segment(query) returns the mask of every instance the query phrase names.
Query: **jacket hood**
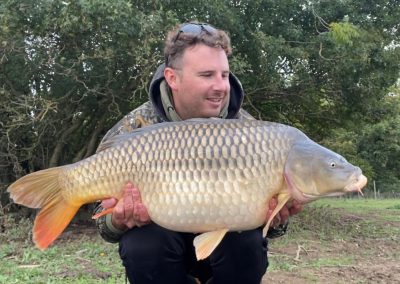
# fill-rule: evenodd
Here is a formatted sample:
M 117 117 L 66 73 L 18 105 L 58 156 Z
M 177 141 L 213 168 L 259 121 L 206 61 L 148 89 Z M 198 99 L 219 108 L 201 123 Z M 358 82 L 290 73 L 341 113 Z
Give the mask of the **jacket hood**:
M 161 101 L 160 84 L 164 79 L 164 73 L 165 65 L 164 63 L 158 67 L 156 71 L 150 84 L 149 91 L 149 99 L 157 113 L 159 115 L 164 119 L 162 120 L 168 121 Z M 229 77 L 230 87 L 230 99 L 228 109 L 228 114 L 226 118 L 229 119 L 236 118 L 243 102 L 244 96 L 244 92 L 242 86 L 240 82 L 234 74 L 230 72 Z

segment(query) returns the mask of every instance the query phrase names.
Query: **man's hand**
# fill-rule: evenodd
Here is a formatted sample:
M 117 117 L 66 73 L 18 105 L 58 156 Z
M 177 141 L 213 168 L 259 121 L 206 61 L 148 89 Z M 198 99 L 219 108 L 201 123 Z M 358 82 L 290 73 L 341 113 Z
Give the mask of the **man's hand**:
M 290 216 L 297 214 L 303 209 L 301 204 L 298 201 L 294 200 L 290 203 L 288 203 L 284 205 L 280 211 L 276 215 L 271 223 L 270 227 L 274 227 L 279 225 L 281 224 L 285 224 Z M 278 202 L 278 201 L 276 196 L 270 200 L 266 220 L 268 220 L 276 207 Z
M 141 226 L 150 223 L 150 218 L 146 208 L 142 203 L 139 190 L 130 183 L 127 183 L 124 187 L 124 192 L 123 197 L 119 200 L 112 198 L 103 200 L 101 204 L 102 208 L 109 208 L 114 207 L 112 215 L 112 222 L 115 227 L 120 230 L 124 231 L 131 228 L 135 226 Z

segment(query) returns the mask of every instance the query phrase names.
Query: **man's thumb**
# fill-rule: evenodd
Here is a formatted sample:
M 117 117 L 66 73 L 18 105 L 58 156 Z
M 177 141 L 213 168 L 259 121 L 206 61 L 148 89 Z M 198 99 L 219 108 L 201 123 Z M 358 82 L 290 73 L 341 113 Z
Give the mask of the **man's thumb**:
M 113 198 L 108 198 L 110 199 L 106 199 L 101 202 L 101 206 L 106 209 L 114 207 L 117 203 L 117 199 Z

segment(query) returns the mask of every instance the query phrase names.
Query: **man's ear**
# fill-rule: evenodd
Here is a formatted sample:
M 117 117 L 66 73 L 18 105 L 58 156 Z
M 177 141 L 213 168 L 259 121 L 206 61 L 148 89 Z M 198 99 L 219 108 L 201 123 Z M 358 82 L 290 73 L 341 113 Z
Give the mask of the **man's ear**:
M 176 90 L 177 86 L 177 82 L 176 81 L 178 80 L 176 70 L 173 69 L 169 67 L 166 67 L 164 70 L 164 76 L 167 83 L 171 89 L 172 90 Z

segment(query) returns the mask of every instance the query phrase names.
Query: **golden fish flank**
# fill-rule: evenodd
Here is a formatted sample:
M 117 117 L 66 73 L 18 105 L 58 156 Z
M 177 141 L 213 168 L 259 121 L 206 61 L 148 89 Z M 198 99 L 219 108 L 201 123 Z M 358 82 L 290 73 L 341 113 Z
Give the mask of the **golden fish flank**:
M 343 194 L 350 191 L 360 191 L 367 181 L 359 168 L 351 165 L 344 158 L 312 141 L 297 129 L 280 124 L 253 120 L 246 121 L 210 119 L 202 120 L 197 119 L 176 123 L 164 123 L 142 128 L 113 138 L 103 145 L 97 154 L 74 164 L 40 171 L 23 177 L 11 185 L 8 190 L 15 202 L 31 207 L 42 208 L 35 221 L 33 238 L 38 248 L 45 249 L 61 234 L 81 205 L 110 197 L 121 198 L 123 184 L 131 180 L 140 190 L 142 199 L 153 221 L 172 230 L 187 232 L 206 232 L 195 239 L 196 253 L 199 259 L 207 257 L 228 230 L 246 230 L 264 225 L 268 202 L 272 196 L 278 194 L 279 204 L 264 228 L 265 233 L 273 217 L 289 199 L 294 198 L 304 202 L 327 195 Z M 332 161 L 341 167 L 331 168 Z

